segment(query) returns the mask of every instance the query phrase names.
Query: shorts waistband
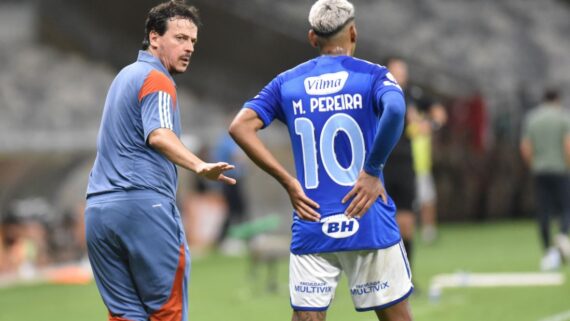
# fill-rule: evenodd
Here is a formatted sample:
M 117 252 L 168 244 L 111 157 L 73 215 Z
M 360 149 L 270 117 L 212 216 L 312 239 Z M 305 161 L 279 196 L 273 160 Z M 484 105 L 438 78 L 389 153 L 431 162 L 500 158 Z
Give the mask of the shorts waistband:
M 124 190 L 120 191 L 115 191 L 106 193 L 87 195 L 86 205 L 94 204 L 98 203 L 114 201 L 130 200 L 143 199 L 167 199 L 174 202 L 176 200 L 172 198 L 158 192 L 150 190 Z

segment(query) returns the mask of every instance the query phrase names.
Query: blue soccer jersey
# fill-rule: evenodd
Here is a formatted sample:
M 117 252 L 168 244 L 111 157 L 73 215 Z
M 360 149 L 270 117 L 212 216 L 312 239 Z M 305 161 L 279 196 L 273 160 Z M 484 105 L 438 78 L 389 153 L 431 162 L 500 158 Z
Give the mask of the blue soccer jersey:
M 344 213 L 350 202 L 342 204 L 341 200 L 353 187 L 373 145 L 383 111 L 381 100 L 385 93 L 392 91 L 402 94 L 401 89 L 386 68 L 366 61 L 347 56 L 320 56 L 281 74 L 274 79 L 255 97 L 245 103 L 244 107 L 255 111 L 266 127 L 276 118 L 287 125 L 292 145 L 297 177 L 308 197 L 320 204 L 321 222 L 302 221 L 294 212 L 291 251 L 295 254 L 386 248 L 400 241 L 399 229 L 395 221 L 395 206 L 390 198 L 387 205 L 379 198 L 362 218 L 348 220 Z
M 106 100 L 97 143 L 97 156 L 89 180 L 87 196 L 99 195 L 121 191 L 145 190 L 161 194 L 175 200 L 177 181 L 177 167 L 163 155 L 147 146 L 147 139 L 151 132 L 159 128 L 171 129 L 178 137 L 181 131 L 180 116 L 176 94 L 175 84 L 169 73 L 158 58 L 145 51 L 140 51 L 136 62 L 124 68 L 117 76 L 111 85 Z

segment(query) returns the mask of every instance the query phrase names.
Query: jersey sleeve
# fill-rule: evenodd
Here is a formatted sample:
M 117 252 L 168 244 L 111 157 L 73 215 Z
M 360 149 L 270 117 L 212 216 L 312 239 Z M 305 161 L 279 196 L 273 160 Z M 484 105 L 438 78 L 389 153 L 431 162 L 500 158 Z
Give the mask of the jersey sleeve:
M 373 176 L 379 176 L 387 160 L 389 155 L 397 143 L 402 133 L 404 126 L 404 120 L 406 111 L 405 102 L 403 96 L 396 92 L 390 90 L 385 92 L 381 97 L 381 102 L 383 111 L 379 121 L 377 133 L 366 161 L 363 169 L 367 173 Z
M 285 118 L 281 106 L 281 83 L 279 77 L 274 79 L 260 91 L 258 95 L 244 103 L 244 108 L 249 108 L 255 111 L 260 119 L 263 121 L 263 128 L 267 127 L 272 121 L 276 118 L 284 122 Z
M 164 128 L 173 130 L 174 110 L 176 107 L 176 91 L 173 83 L 166 75 L 156 70 L 152 70 L 147 76 L 139 92 L 138 98 L 141 109 L 141 113 L 145 142 L 151 132 L 159 128 Z
M 381 99 L 383 95 L 387 92 L 391 91 L 395 91 L 403 96 L 403 92 L 401 88 L 394 77 L 386 68 L 382 67 L 378 67 L 375 74 L 373 88 L 374 102 L 374 106 L 377 112 L 381 114 L 383 104 L 381 103 Z

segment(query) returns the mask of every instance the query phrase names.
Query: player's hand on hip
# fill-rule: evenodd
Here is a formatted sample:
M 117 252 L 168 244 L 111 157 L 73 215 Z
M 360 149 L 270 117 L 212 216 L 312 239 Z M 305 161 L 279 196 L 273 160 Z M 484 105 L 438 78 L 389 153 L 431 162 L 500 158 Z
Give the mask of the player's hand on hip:
M 387 195 L 381 180 L 378 177 L 372 176 L 363 171 L 361 171 L 357 180 L 354 186 L 349 193 L 348 192 L 342 200 L 343 204 L 352 199 L 352 200 L 346 210 L 346 215 L 350 218 L 354 217 L 358 218 L 363 216 L 377 199 L 380 196 L 385 203 L 387 203 Z
M 314 201 L 308 197 L 306 195 L 298 180 L 295 179 L 289 184 L 285 187 L 289 195 L 292 204 L 297 214 L 301 219 L 316 222 L 320 220 L 320 215 L 315 209 L 319 208 L 319 204 Z
M 230 185 L 234 185 L 237 181 L 233 178 L 224 175 L 223 173 L 227 171 L 235 168 L 235 166 L 224 162 L 219 162 L 217 163 L 203 163 L 198 166 L 196 173 L 200 176 L 208 179 L 222 182 Z

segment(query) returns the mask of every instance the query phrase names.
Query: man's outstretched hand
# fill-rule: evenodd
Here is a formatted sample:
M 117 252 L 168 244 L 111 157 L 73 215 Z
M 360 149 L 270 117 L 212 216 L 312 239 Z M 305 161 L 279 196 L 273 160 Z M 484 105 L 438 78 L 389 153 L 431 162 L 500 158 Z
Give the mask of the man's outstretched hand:
M 236 179 L 226 176 L 222 173 L 231 170 L 235 168 L 235 166 L 224 162 L 219 162 L 217 163 L 204 163 L 200 164 L 196 170 L 196 174 L 202 177 L 206 178 L 210 180 L 219 181 L 227 184 L 232 185 L 236 184 Z

